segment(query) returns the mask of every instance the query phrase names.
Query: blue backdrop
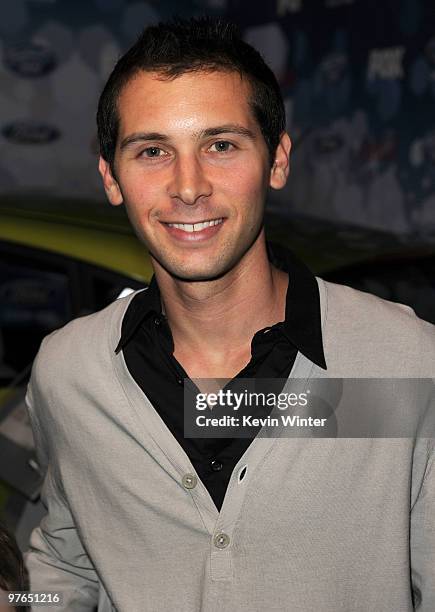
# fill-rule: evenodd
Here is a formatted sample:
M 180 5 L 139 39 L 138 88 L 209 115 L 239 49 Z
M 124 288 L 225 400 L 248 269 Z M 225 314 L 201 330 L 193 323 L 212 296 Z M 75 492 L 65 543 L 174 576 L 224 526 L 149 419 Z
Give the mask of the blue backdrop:
M 142 27 L 173 15 L 224 14 L 241 24 L 245 39 L 261 50 L 277 75 L 285 97 L 288 128 L 294 143 L 291 178 L 287 189 L 271 194 L 269 207 L 290 215 L 302 214 L 395 231 L 422 234 L 435 229 L 435 8 L 433 0 L 279 0 L 254 3 L 250 0 L 186 0 L 181 3 L 170 0 L 151 2 L 120 0 L 5 0 L 1 1 L 0 42 L 0 194 L 47 195 L 90 198 L 101 203 L 104 198 L 96 168 L 97 151 L 95 113 L 99 92 L 116 58 L 133 42 Z

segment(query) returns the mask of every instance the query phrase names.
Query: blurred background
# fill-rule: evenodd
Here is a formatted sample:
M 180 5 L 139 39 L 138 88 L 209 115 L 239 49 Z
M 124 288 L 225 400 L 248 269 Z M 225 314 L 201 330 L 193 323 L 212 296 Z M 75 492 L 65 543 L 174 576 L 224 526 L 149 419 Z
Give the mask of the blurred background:
M 123 291 L 147 285 L 151 274 L 149 261 L 130 230 L 124 211 L 107 206 L 98 173 L 95 115 L 99 93 L 116 60 L 134 42 L 143 27 L 174 16 L 223 15 L 240 24 L 244 38 L 261 52 L 277 76 L 285 100 L 288 129 L 293 141 L 292 170 L 287 189 L 269 194 L 266 221 L 269 238 L 293 249 L 318 275 L 411 305 L 421 317 L 435 323 L 435 11 L 432 0 L 158 0 L 2 0 L 0 26 L 0 515 L 14 531 L 22 548 L 26 548 L 30 531 L 43 512 L 38 498 L 41 481 L 23 401 L 30 366 L 43 336 L 75 317 L 102 308 Z

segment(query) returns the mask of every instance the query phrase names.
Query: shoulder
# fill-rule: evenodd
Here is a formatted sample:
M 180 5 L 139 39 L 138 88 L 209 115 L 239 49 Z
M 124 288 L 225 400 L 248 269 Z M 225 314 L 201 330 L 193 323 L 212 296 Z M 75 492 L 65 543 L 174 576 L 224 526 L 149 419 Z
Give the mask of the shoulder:
M 388 376 L 396 375 L 414 377 L 433 377 L 435 373 L 435 326 L 417 317 L 413 309 L 403 304 L 395 303 L 349 287 L 328 282 L 319 279 L 319 288 L 321 296 L 325 352 L 335 357 L 338 349 L 349 360 L 359 366 L 366 365 L 366 376 L 372 376 L 376 370 L 384 372 Z
M 426 329 L 429 333 L 433 333 L 435 327 L 419 318 L 410 306 L 386 300 L 369 293 L 354 289 L 350 287 L 320 280 L 325 290 L 327 317 L 331 322 L 335 322 L 338 317 L 356 331 L 361 330 L 367 331 L 375 322 L 378 326 L 382 324 L 387 326 L 387 331 L 393 330 L 402 333 L 409 332 L 413 334 L 419 329 Z
M 44 338 L 34 362 L 32 370 L 32 381 L 43 385 L 48 384 L 54 379 L 65 380 L 74 372 L 80 373 L 88 367 L 95 368 L 109 359 L 114 351 L 120 336 L 123 317 L 131 301 L 138 292 L 134 292 L 127 297 L 116 300 L 103 309 L 92 314 L 76 318 Z

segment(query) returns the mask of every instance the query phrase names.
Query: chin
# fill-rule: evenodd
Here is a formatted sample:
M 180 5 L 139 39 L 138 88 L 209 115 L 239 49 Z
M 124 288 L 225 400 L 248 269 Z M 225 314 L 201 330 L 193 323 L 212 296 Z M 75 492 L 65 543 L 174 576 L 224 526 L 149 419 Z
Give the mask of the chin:
M 215 267 L 216 268 L 207 267 L 206 269 L 202 268 L 195 268 L 171 266 L 163 266 L 172 277 L 185 282 L 201 282 L 212 281 L 220 278 L 228 272 L 229 268 Z
M 262 228 L 261 224 L 257 231 L 250 236 L 239 237 L 237 241 L 233 240 L 225 242 L 212 252 L 205 252 L 197 251 L 189 254 L 185 253 L 179 256 L 170 249 L 162 249 L 160 244 L 156 249 L 147 247 L 153 259 L 173 278 L 186 282 L 205 282 L 219 279 L 236 267 L 241 260 L 257 239 Z
M 184 262 L 169 261 L 152 253 L 153 258 L 157 261 L 162 268 L 164 268 L 169 275 L 174 278 L 186 282 L 201 282 L 212 281 L 220 278 L 226 274 L 235 264 L 230 260 L 212 262 L 210 259 L 206 262 L 197 262 L 197 265 L 192 263 Z

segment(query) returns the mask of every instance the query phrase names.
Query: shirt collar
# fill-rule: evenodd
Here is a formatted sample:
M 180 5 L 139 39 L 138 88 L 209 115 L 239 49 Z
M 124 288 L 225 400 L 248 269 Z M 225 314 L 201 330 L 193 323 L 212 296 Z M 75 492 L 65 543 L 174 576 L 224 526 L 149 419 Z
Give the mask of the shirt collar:
M 289 250 L 279 245 L 267 243 L 268 257 L 272 264 L 289 274 L 289 284 L 287 292 L 285 318 L 282 324 L 282 331 L 301 353 L 321 368 L 326 369 L 322 337 L 319 289 L 316 279 L 309 269 Z M 135 334 L 142 323 L 149 317 L 162 317 L 160 294 L 157 282 L 154 275 L 147 290 L 139 292 L 133 299 L 127 309 L 123 319 L 121 336 L 115 352 L 122 350 Z
M 282 330 L 287 337 L 298 349 L 303 354 L 317 365 L 326 370 L 327 368 L 324 354 L 321 321 L 320 295 L 317 280 L 310 270 L 289 250 L 279 245 L 267 243 L 269 259 L 273 265 L 289 274 L 289 282 L 286 299 L 285 319 L 282 326 Z
M 154 274 L 149 285 L 146 289 L 137 293 L 130 303 L 123 317 L 120 339 L 115 351 L 117 353 L 124 348 L 132 338 L 144 320 L 151 316 L 157 317 L 162 316 L 160 293 Z

